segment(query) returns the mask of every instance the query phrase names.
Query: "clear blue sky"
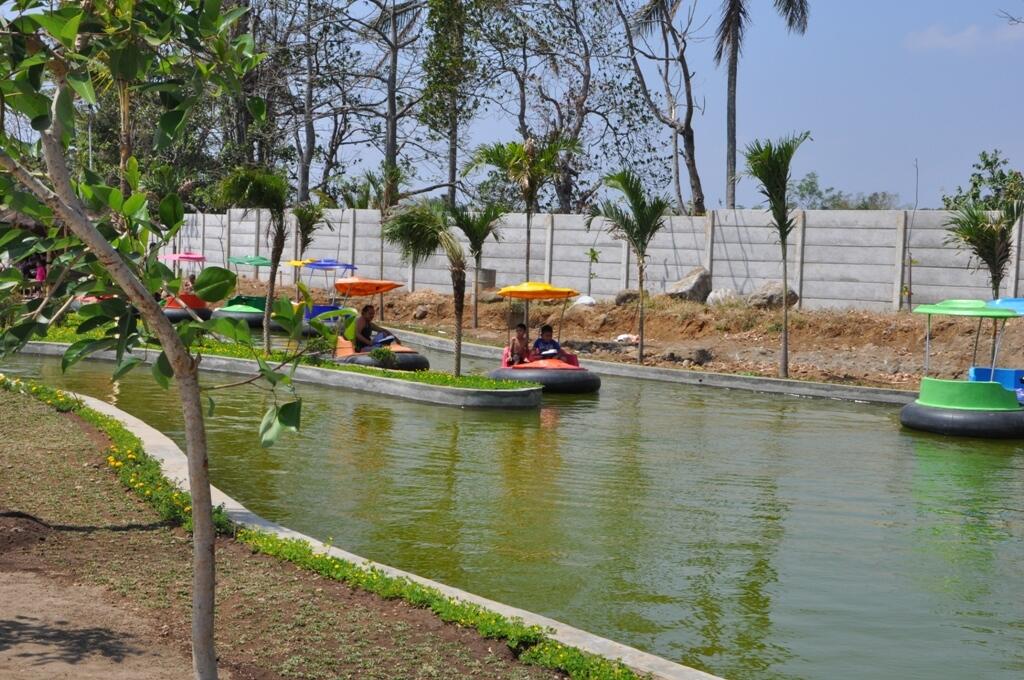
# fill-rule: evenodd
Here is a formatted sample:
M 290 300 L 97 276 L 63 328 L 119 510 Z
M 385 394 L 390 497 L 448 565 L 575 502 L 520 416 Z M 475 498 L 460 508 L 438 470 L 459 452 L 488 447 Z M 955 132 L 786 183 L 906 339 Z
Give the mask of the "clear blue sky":
M 1002 8 L 1024 15 L 1024 1 L 1012 0 L 812 0 L 809 28 L 804 36 L 789 34 L 769 0 L 751 0 L 753 22 L 740 63 L 738 98 L 738 139 L 741 146 L 753 138 L 809 129 L 814 139 L 801 148 L 795 164 L 794 177 L 817 170 L 823 184 L 855 192 L 896 191 L 904 202 L 912 202 L 914 193 L 914 158 L 919 158 L 921 207 L 939 207 L 941 193 L 965 182 L 979 150 L 1000 147 L 1016 167 L 1024 167 L 1024 95 L 1021 68 L 1024 63 L 1024 26 L 1011 27 L 997 14 Z M 710 43 L 695 46 L 694 67 L 708 106 L 697 122 L 698 156 L 709 207 L 720 203 L 724 195 L 724 137 L 725 74 L 709 61 Z M 748 206 L 759 202 L 751 180 L 741 182 L 738 200 Z M 700 10 L 717 14 L 718 2 L 704 1 Z
M 816 170 L 823 184 L 851 192 L 896 191 L 904 204 L 914 199 L 914 158 L 920 159 L 920 207 L 940 207 L 941 194 L 965 183 L 980 149 L 1000 148 L 1015 167 L 1024 167 L 1024 26 L 1011 27 L 997 14 L 1002 8 L 1024 15 L 1024 0 L 812 0 L 808 32 L 804 35 L 789 34 L 770 0 L 751 0 L 752 22 L 740 63 L 738 97 L 738 139 L 740 150 L 751 139 L 810 129 L 814 140 L 801 148 L 794 165 L 794 178 Z M 691 66 L 696 72 L 696 86 L 707 107 L 695 120 L 698 162 L 709 208 L 720 206 L 724 198 L 725 152 L 725 72 L 711 63 L 712 35 L 719 10 L 719 0 L 699 0 L 698 16 L 713 17 L 703 32 L 710 38 L 691 47 Z M 738 201 L 748 207 L 761 203 L 751 179 L 740 182 Z

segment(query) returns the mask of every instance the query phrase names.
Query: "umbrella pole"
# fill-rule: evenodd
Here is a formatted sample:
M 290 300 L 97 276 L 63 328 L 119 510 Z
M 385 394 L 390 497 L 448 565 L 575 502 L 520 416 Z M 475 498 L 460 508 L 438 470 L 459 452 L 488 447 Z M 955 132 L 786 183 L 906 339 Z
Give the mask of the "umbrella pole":
M 560 316 L 559 325 L 559 330 L 557 340 L 560 344 L 561 331 L 564 324 L 564 315 L 567 304 L 568 298 L 563 298 L 563 303 Z

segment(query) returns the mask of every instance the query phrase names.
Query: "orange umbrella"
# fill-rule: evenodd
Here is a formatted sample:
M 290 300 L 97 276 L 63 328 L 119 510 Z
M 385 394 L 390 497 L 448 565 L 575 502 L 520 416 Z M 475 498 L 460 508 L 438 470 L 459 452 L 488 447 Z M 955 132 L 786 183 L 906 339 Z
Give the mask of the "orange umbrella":
M 347 297 L 357 297 L 370 296 L 389 291 L 405 285 L 394 281 L 367 279 L 353 276 L 339 279 L 336 280 L 334 286 L 338 292 Z

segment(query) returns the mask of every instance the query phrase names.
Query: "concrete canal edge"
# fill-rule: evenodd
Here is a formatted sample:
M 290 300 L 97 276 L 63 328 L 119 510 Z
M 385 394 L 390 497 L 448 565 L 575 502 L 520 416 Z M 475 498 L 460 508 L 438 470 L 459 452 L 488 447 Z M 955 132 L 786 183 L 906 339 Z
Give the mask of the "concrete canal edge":
M 386 565 L 380 564 L 279 525 L 251 512 L 236 500 L 211 485 L 213 506 L 222 505 L 229 518 L 238 525 L 272 534 L 284 539 L 297 539 L 308 542 L 316 551 L 368 568 L 377 569 L 392 577 L 407 579 L 437 590 L 447 596 L 475 604 L 510 618 L 518 618 L 528 625 L 537 625 L 551 631 L 550 637 L 559 642 L 605 658 L 618 660 L 636 672 L 665 680 L 722 680 L 716 676 L 678 664 L 617 642 L 603 638 L 541 615 L 507 605 Z M 116 419 L 141 440 L 146 453 L 160 463 L 164 475 L 181 490 L 188 491 L 188 466 L 186 456 L 173 440 L 141 420 L 97 398 L 70 392 L 94 411 Z
M 338 387 L 381 395 L 393 396 L 426 403 L 467 408 L 524 409 L 540 407 L 541 399 L 541 387 L 532 387 L 498 390 L 463 388 L 427 384 L 365 374 L 300 365 L 292 378 L 297 382 Z M 259 372 L 256 360 L 207 355 L 203 355 L 200 370 L 249 374 Z M 69 345 L 65 343 L 33 342 L 26 343 L 22 353 L 61 357 Z M 150 349 L 141 349 L 132 353 L 148 363 L 154 362 L 160 352 Z M 92 354 L 90 358 L 115 361 L 115 354 L 109 350 Z
M 902 405 L 914 401 L 918 394 L 912 391 L 773 378 L 656 367 L 638 366 L 629 364 L 587 359 L 581 365 L 597 374 L 645 380 L 746 390 L 760 392 L 885 404 Z M 407 344 L 449 353 L 454 351 L 454 344 L 451 340 L 403 329 L 402 338 Z M 502 348 L 463 342 L 463 356 L 501 361 Z

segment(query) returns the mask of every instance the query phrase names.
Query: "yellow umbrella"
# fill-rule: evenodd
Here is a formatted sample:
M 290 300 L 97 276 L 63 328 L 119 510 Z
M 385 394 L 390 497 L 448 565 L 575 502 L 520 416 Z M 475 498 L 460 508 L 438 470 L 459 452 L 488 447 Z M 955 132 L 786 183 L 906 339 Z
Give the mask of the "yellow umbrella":
M 578 296 L 580 293 L 574 289 L 557 287 L 541 282 L 527 282 L 504 287 L 496 293 L 503 297 L 526 300 L 553 300 L 566 299 Z

